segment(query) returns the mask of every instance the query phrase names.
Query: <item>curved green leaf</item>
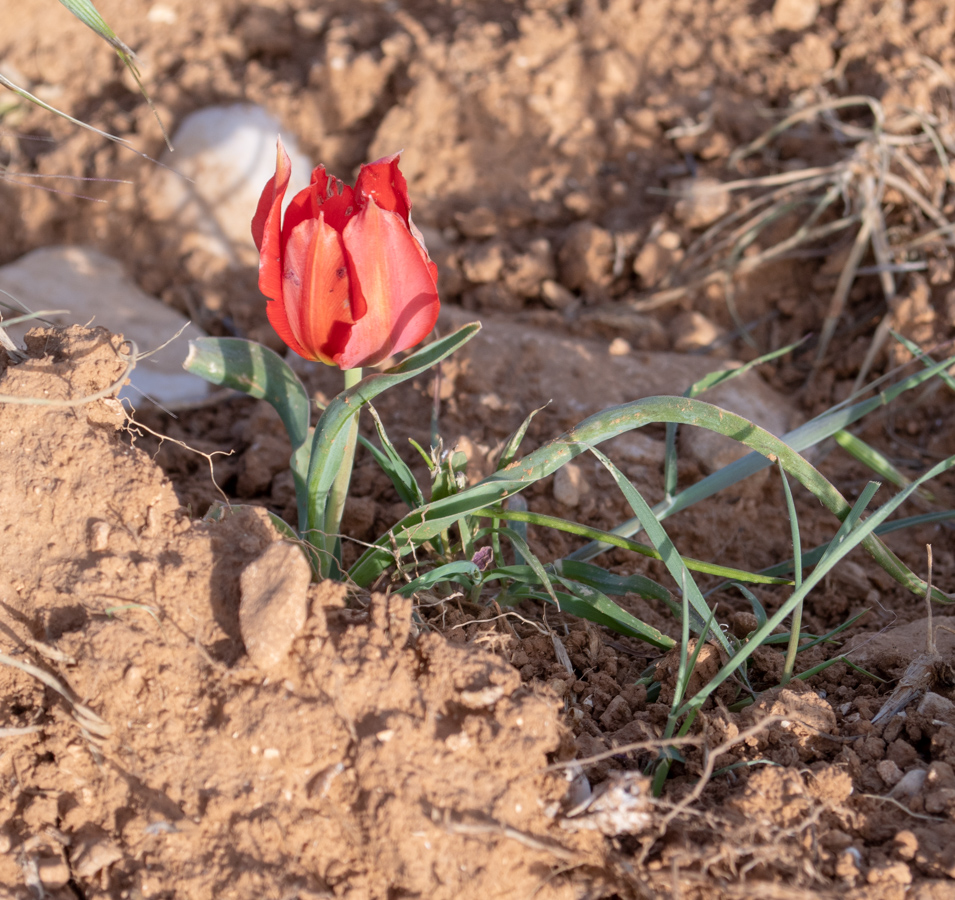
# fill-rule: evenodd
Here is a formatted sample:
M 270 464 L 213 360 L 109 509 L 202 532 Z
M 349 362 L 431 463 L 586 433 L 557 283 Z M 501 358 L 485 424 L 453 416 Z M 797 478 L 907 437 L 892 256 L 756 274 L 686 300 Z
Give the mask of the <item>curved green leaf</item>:
M 364 405 L 386 390 L 421 374 L 454 352 L 477 334 L 481 323 L 472 323 L 444 338 L 435 341 L 407 357 L 398 365 L 382 373 L 371 374 L 335 397 L 322 413 L 313 435 L 307 478 L 307 506 L 306 531 L 315 538 L 313 542 L 321 540 L 327 499 L 335 480 L 340 463 L 340 452 L 336 460 L 336 451 L 343 446 L 341 436 L 350 421 Z

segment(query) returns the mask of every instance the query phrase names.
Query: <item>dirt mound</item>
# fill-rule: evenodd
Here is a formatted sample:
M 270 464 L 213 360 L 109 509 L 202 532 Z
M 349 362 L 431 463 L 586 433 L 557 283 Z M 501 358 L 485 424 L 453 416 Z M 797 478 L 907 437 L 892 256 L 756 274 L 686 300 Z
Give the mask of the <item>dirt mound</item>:
M 496 654 L 456 645 L 412 621 L 411 600 L 374 594 L 361 607 L 345 608 L 343 587 L 327 583 L 309 589 L 310 616 L 283 669 L 262 673 L 245 656 L 238 623 L 240 571 L 278 537 L 259 510 L 237 509 L 218 523 L 190 520 L 156 464 L 121 435 L 127 419 L 115 399 L 60 405 L 102 389 L 125 371 L 118 340 L 102 330 L 34 333 L 29 345 L 35 356 L 6 370 L 0 389 L 5 396 L 48 398 L 50 406 L 0 405 L 0 521 L 7 523 L 0 555 L 3 650 L 13 661 L 38 667 L 66 686 L 64 697 L 21 669 L 3 666 L 4 774 L 0 834 L 10 853 L 0 858 L 0 880 L 26 899 L 37 884 L 58 896 L 134 896 L 243 897 L 394 896 L 394 892 L 449 898 L 572 896 L 556 869 L 602 859 L 600 839 L 560 829 L 557 818 L 568 783 L 562 773 L 545 771 L 555 751 L 571 748 L 553 693 L 522 685 L 518 672 Z

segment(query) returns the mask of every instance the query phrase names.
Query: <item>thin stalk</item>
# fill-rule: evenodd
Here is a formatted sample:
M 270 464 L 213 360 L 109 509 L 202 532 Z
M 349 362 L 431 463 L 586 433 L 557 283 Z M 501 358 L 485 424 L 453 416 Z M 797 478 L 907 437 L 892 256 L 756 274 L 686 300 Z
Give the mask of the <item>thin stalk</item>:
M 785 470 L 780 464 L 779 469 L 782 480 L 787 508 L 790 521 L 793 550 L 795 589 L 798 591 L 802 583 L 802 556 L 800 532 L 792 493 Z M 780 685 L 786 685 L 792 679 L 801 636 L 801 624 L 803 609 L 803 602 L 801 599 L 793 611 L 790 635 Z
M 327 577 L 341 578 L 341 547 L 340 526 L 350 483 L 358 437 L 359 414 L 356 412 L 347 426 L 348 434 L 341 466 L 335 478 L 329 495 L 325 513 L 323 530 L 326 536 L 333 538 L 334 553 L 329 556 L 323 556 L 321 568 L 330 570 L 322 573 Z M 358 384 L 362 378 L 362 368 L 344 370 L 344 389 L 346 390 Z

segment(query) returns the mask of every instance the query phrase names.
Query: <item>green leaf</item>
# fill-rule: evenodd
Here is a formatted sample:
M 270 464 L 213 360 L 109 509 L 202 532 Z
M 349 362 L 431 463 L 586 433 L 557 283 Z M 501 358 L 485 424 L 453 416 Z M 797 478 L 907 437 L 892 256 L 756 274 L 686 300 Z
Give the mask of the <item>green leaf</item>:
M 684 602 L 688 602 L 700 619 L 710 623 L 713 614 L 672 541 L 641 494 L 605 454 L 595 448 L 590 448 L 592 452 L 610 473 L 636 516 L 640 519 L 643 529 L 658 552 L 671 575 L 683 592 Z M 713 632 L 719 642 L 727 652 L 732 652 L 729 642 L 722 630 L 718 628 Z M 685 616 L 684 623 L 691 621 Z M 698 644 L 702 643 L 702 636 Z
M 609 545 L 632 551 L 649 558 L 661 560 L 661 554 L 651 547 L 614 534 L 557 517 L 521 510 L 490 507 L 473 514 L 480 517 L 497 518 L 513 522 L 526 523 L 547 527 L 595 540 L 605 541 Z M 750 572 L 695 559 L 691 557 L 682 557 L 687 568 L 693 571 L 750 583 L 775 584 L 791 584 L 789 580 Z M 570 555 L 562 561 L 571 563 L 579 562 Z M 511 498 L 512 505 L 523 498 L 519 495 Z
M 835 407 L 776 440 L 790 451 L 796 453 L 816 445 L 876 409 L 888 405 L 900 395 L 919 386 L 955 365 L 955 355 L 942 362 L 933 364 L 921 372 L 916 373 L 867 400 L 843 408 Z M 770 465 L 778 454 L 771 450 L 767 452 L 743 439 L 741 442 L 757 451 L 717 471 L 673 497 L 653 507 L 655 514 L 662 520 L 709 497 Z M 732 437 L 731 431 L 722 429 L 715 424 L 697 420 L 689 414 L 685 420 L 679 417 L 661 418 L 657 421 L 675 421 L 679 424 L 695 424 Z M 590 560 L 608 548 L 595 541 L 571 554 L 570 559 Z M 613 533 L 628 537 L 640 532 L 640 522 L 634 518 L 613 529 Z M 647 398 L 647 401 L 658 401 L 666 398 Z
M 764 625 L 768 618 L 763 606 L 757 597 L 743 585 L 735 581 L 732 586 L 736 587 L 750 602 L 754 614 L 757 620 L 757 627 Z
M 852 511 L 858 522 L 852 530 L 838 541 L 830 542 L 826 555 L 806 578 L 802 585 L 781 606 L 751 637 L 695 696 L 685 703 L 679 712 L 684 713 L 700 708 L 707 698 L 744 663 L 760 644 L 768 637 L 820 582 L 836 564 L 857 546 L 862 545 L 872 537 L 873 530 L 885 520 L 924 483 L 955 466 L 955 455 L 939 463 L 875 511 L 865 521 L 858 521 L 858 508 Z
M 336 453 L 343 445 L 341 438 L 351 420 L 363 406 L 388 389 L 421 374 L 454 352 L 476 335 L 480 328 L 480 323 L 471 323 L 446 337 L 433 342 L 407 357 L 400 364 L 385 372 L 371 374 L 335 397 L 322 414 L 316 427 L 312 441 L 307 479 L 307 529 L 311 540 L 320 542 L 327 499 L 338 471 L 341 453 Z
M 149 97 L 141 80 L 140 74 L 135 63 L 136 55 L 116 34 L 105 21 L 90 0 L 60 0 L 60 2 L 80 20 L 110 45 L 116 52 L 131 74 L 144 98 L 151 109 L 161 130 L 167 146 L 172 149 L 163 124 L 153 103 Z
M 505 468 L 513 462 L 520 445 L 533 418 L 546 407 L 546 405 L 531 412 L 525 419 L 516 431 L 510 437 L 505 444 L 500 457 L 497 467 L 498 470 Z
M 708 374 L 694 383 L 682 393 L 684 397 L 695 398 L 707 391 L 726 383 L 746 373 L 755 367 L 789 353 L 807 339 L 803 340 L 770 352 L 737 367 L 715 371 Z M 665 438 L 664 490 L 666 498 L 672 497 L 677 485 L 677 462 L 676 439 L 678 427 L 676 423 L 667 423 Z
M 289 364 L 273 351 L 255 342 L 236 338 L 204 337 L 189 341 L 189 353 L 182 367 L 212 383 L 240 391 L 251 397 L 268 401 L 279 415 L 291 441 L 292 451 L 290 462 L 296 492 L 299 528 L 306 529 L 306 477 L 308 469 L 308 446 L 310 405 L 306 390 Z
M 670 594 L 665 588 L 645 576 L 638 574 L 624 576 L 613 574 L 598 566 L 564 559 L 552 564 L 557 574 L 597 589 L 606 594 L 621 596 L 631 593 L 637 594 L 645 598 L 653 598 L 664 602 L 670 599 Z
M 899 487 L 906 487 L 911 480 L 904 475 L 880 452 L 856 436 L 845 430 L 839 430 L 834 436 L 834 440 L 854 458 L 870 469 L 886 481 Z M 930 502 L 934 502 L 935 498 L 929 491 L 923 491 L 922 496 Z
M 894 330 L 890 330 L 891 335 L 928 368 L 936 367 L 936 364 L 919 346 L 909 339 Z M 939 376 L 949 389 L 955 391 L 955 381 L 946 366 L 944 371 L 940 372 Z
M 422 506 L 425 502 L 423 494 L 410 468 L 399 455 L 387 435 L 383 425 L 374 407 L 368 404 L 382 447 L 381 451 L 365 439 L 359 437 L 359 441 L 370 451 L 378 464 L 388 476 L 402 500 L 412 509 Z
M 418 577 L 395 591 L 407 598 L 417 591 L 428 589 L 438 584 L 450 581 L 456 582 L 470 588 L 474 582 L 480 580 L 482 573 L 476 564 L 468 560 L 461 560 L 442 565 Z
M 365 586 L 372 583 L 394 560 L 393 552 L 405 556 L 417 546 L 439 534 L 461 516 L 478 514 L 550 474 L 591 447 L 625 432 L 651 423 L 672 421 L 699 426 L 727 436 L 757 451 L 765 464 L 779 460 L 785 470 L 810 491 L 841 521 L 851 509 L 839 491 L 787 443 L 740 416 L 699 400 L 668 397 L 650 397 L 609 409 L 592 416 L 565 434 L 456 495 L 424 506 L 408 514 L 386 535 L 365 551 L 349 572 L 356 583 Z M 875 536 L 868 533 L 862 545 L 890 575 L 914 593 L 924 592 L 924 583 Z M 663 512 L 655 513 L 661 520 L 681 502 L 684 492 Z M 508 513 L 495 507 L 493 516 L 507 519 Z M 590 558 L 587 554 L 571 553 L 568 558 L 578 560 Z M 754 580 L 750 577 L 737 576 L 735 580 Z M 639 523 L 629 531 L 639 531 Z M 614 533 L 622 534 L 622 525 Z
M 572 579 L 558 578 L 559 582 L 568 591 L 569 595 L 559 592 L 560 608 L 564 611 L 609 628 L 621 634 L 636 638 L 657 648 L 668 650 L 677 645 L 673 639 L 638 619 L 620 607 L 602 592 L 588 585 L 576 582 Z
M 88 0 L 59 0 L 68 9 L 81 21 L 98 34 L 124 58 L 132 58 L 136 55 L 125 43 L 121 41 L 103 19 L 94 5 Z

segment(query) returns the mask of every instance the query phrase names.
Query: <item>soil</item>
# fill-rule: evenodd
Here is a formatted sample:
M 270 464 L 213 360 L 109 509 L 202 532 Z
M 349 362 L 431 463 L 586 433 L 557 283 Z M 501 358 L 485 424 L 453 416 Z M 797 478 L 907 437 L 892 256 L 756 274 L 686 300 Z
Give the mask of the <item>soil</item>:
M 295 514 L 287 444 L 268 405 L 230 396 L 172 415 L 144 404 L 132 414 L 109 396 L 83 401 L 123 377 L 122 339 L 101 329 L 34 330 L 24 359 L 0 354 L 0 897 L 105 898 L 772 898 L 941 899 L 955 891 L 955 738 L 950 635 L 939 629 L 931 692 L 900 714 L 871 723 L 910 661 L 926 649 L 925 605 L 857 552 L 808 598 L 803 627 L 819 635 L 868 610 L 838 641 L 805 653 L 806 667 L 846 653 L 876 679 L 842 662 L 781 689 L 779 645 L 757 651 L 747 672 L 755 702 L 739 710 L 722 694 L 703 710 L 658 800 L 642 773 L 655 758 L 678 660 L 631 638 L 531 603 L 505 613 L 492 600 L 352 592 L 328 582 L 308 586 L 304 623 L 274 664 L 243 640 L 243 575 L 278 539 L 266 513 Z M 939 215 L 950 216 L 955 17 L 946 3 L 809 0 L 578 0 L 368 2 L 100 0 L 98 9 L 140 56 L 145 83 L 167 127 L 205 105 L 250 100 L 274 111 L 312 157 L 339 175 L 401 146 L 416 216 L 440 269 L 445 329 L 465 316 L 487 322 L 482 340 L 444 366 L 438 388 L 442 437 L 468 454 L 471 480 L 490 470 L 506 436 L 537 406 L 525 447 L 534 448 L 599 407 L 663 390 L 681 392 L 703 373 L 824 332 L 829 303 L 851 243 L 838 236 L 728 280 L 694 280 L 694 241 L 751 197 L 693 187 L 837 164 L 851 150 L 816 116 L 744 161 L 730 157 L 794 107 L 862 94 L 879 99 L 891 124 L 916 109 L 942 145 L 907 144 L 906 171 Z M 282 349 L 267 323 L 253 267 L 229 268 L 148 211 L 153 163 L 17 102 L 3 112 L 0 263 L 51 243 L 88 243 L 120 260 L 141 287 L 217 334 L 240 334 Z M 3 2 L 3 69 L 46 100 L 158 157 L 163 147 L 159 126 L 115 56 L 58 5 Z M 886 311 L 875 261 L 867 255 L 819 363 L 817 336 L 762 368 L 746 390 L 792 425 L 846 398 Z M 764 474 L 667 520 L 668 532 L 685 555 L 755 570 L 791 556 L 791 534 L 778 481 Z M 857 433 L 912 476 L 955 451 L 955 418 L 949 389 L 931 386 L 868 418 Z M 898 277 L 892 326 L 928 350 L 955 334 L 952 256 L 937 235 Z M 630 515 L 603 468 L 581 458 L 568 486 L 544 481 L 526 493 L 531 508 L 609 529 Z M 359 454 L 343 531 L 357 543 L 376 538 L 406 511 L 371 459 Z M 947 522 L 893 533 L 886 540 L 911 569 L 924 575 L 926 542 L 934 546 L 934 583 L 947 592 L 955 583 L 955 554 Z M 435 384 L 429 376 L 392 393 L 378 408 L 393 440 L 428 439 Z M 662 498 L 663 430 L 648 428 L 611 447 L 611 455 L 654 503 Z M 938 221 L 898 186 L 883 204 L 888 236 L 925 234 Z M 871 476 L 841 450 L 822 448 L 813 462 L 851 499 Z M 837 525 L 811 496 L 795 493 L 804 547 L 828 541 Z M 719 620 L 741 638 L 756 627 L 751 605 L 737 591 L 715 592 Z M 630 594 L 620 604 L 675 638 L 680 628 L 663 604 Z M 711 472 L 716 457 L 681 437 L 681 486 Z M 667 579 L 658 563 L 614 550 L 600 560 L 615 572 Z M 531 528 L 531 547 L 546 561 L 576 548 L 568 536 Z M 301 375 L 319 401 L 338 391 L 337 372 L 302 363 Z M 908 514 L 952 507 L 951 476 L 906 508 Z M 634 384 L 616 366 L 644 355 L 664 385 Z M 911 359 L 903 349 L 876 352 L 873 375 Z M 720 656 L 705 646 L 694 679 L 715 671 Z M 786 597 L 778 588 L 753 590 L 770 612 Z M 871 113 L 854 109 L 843 121 L 872 132 Z M 54 176 L 52 191 L 24 187 L 33 175 Z M 223 495 L 232 509 L 218 519 L 204 515 Z M 650 669 L 662 686 L 656 697 L 639 680 Z M 587 807 L 581 772 L 596 791 Z

